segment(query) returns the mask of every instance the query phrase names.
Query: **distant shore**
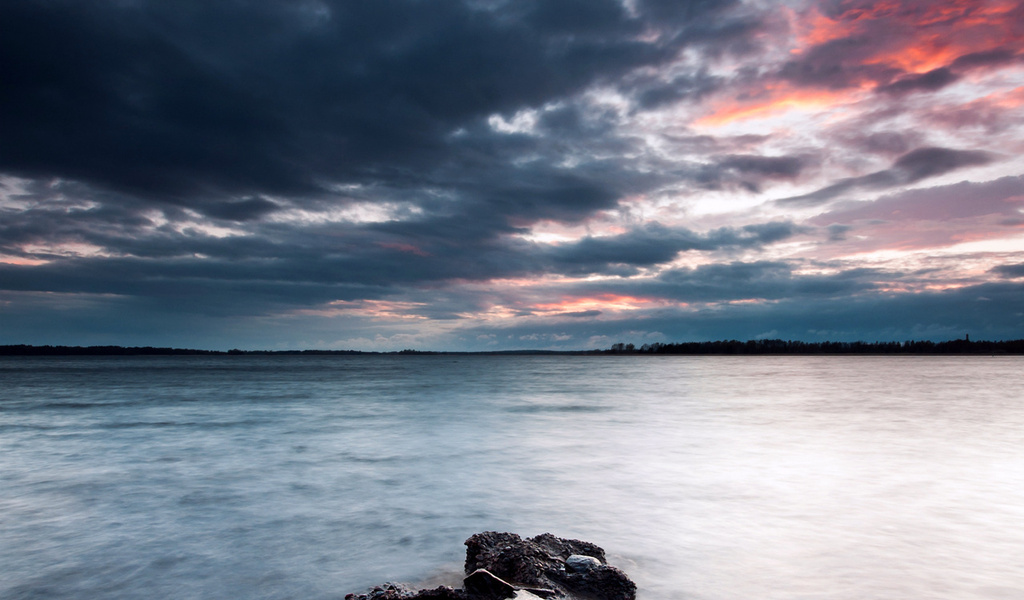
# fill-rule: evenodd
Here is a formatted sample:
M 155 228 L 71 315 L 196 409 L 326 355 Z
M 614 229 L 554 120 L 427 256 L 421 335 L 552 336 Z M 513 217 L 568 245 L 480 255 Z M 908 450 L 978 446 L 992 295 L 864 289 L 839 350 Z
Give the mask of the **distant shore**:
M 535 350 L 531 349 L 481 352 L 459 351 L 425 351 L 408 349 L 389 352 L 349 350 L 246 350 L 233 349 L 226 351 L 159 347 L 19 345 L 0 345 L 0 356 L 155 356 L 318 355 L 575 355 L 993 355 L 1024 355 L 1024 340 L 986 341 L 974 341 L 959 339 L 940 342 L 926 341 L 882 342 L 809 342 L 774 339 L 741 341 L 735 340 L 645 344 L 638 347 L 633 344 L 618 343 L 607 349 L 571 351 Z

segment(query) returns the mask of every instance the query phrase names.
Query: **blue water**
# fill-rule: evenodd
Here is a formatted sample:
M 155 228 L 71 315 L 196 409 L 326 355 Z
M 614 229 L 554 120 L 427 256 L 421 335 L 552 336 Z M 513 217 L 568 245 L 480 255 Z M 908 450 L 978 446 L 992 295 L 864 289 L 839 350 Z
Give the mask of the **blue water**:
M 384 581 L 457 583 L 467 536 L 482 530 L 506 530 L 530 536 L 545 532 L 596 542 L 638 583 L 642 599 L 1018 599 L 1024 596 L 1024 364 L 1020 357 L 513 357 L 461 356 L 51 358 L 0 358 L 0 599 L 286 598 L 337 599 Z

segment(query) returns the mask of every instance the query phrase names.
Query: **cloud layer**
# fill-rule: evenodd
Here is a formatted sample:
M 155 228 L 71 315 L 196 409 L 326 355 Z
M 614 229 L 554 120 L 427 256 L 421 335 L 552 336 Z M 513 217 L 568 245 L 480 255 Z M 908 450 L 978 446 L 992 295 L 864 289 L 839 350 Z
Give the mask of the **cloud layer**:
M 617 341 L 675 341 L 768 334 L 804 339 L 903 339 L 907 337 L 1024 337 L 1020 265 L 1024 242 L 1024 122 L 1024 2 L 961 0 L 957 2 L 561 0 L 412 0 L 207 3 L 209 2 L 10 2 L 0 9 L 0 343 L 113 343 L 193 346 L 484 349 L 522 347 L 585 348 Z

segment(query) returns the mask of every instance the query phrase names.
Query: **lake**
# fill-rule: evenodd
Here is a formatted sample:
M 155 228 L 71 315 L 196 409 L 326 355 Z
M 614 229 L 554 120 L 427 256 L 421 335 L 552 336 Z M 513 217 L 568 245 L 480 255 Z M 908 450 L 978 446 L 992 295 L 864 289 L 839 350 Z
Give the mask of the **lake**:
M 639 598 L 711 600 L 1020 599 L 1024 588 L 1024 361 L 1023 357 L 863 356 L 280 356 L 1 358 L 0 369 L 0 599 L 337 599 L 385 581 L 458 583 L 466 537 L 483 530 L 511 531 L 527 537 L 546 532 L 596 543 L 638 584 Z

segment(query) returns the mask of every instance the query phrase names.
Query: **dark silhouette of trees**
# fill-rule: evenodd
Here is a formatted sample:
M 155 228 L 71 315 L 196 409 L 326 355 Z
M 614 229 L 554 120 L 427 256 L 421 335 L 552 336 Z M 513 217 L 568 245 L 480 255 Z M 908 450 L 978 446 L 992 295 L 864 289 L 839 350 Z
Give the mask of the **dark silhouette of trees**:
M 885 342 L 865 342 L 861 341 L 847 342 L 809 342 L 775 339 L 739 341 L 734 340 L 670 343 L 647 343 L 638 349 L 632 344 L 617 343 L 603 353 L 616 354 L 704 355 L 760 355 L 783 354 L 814 355 L 862 354 L 883 355 L 1000 354 L 1024 354 L 1024 340 L 994 341 L 971 341 L 967 338 L 940 342 L 925 341 Z

